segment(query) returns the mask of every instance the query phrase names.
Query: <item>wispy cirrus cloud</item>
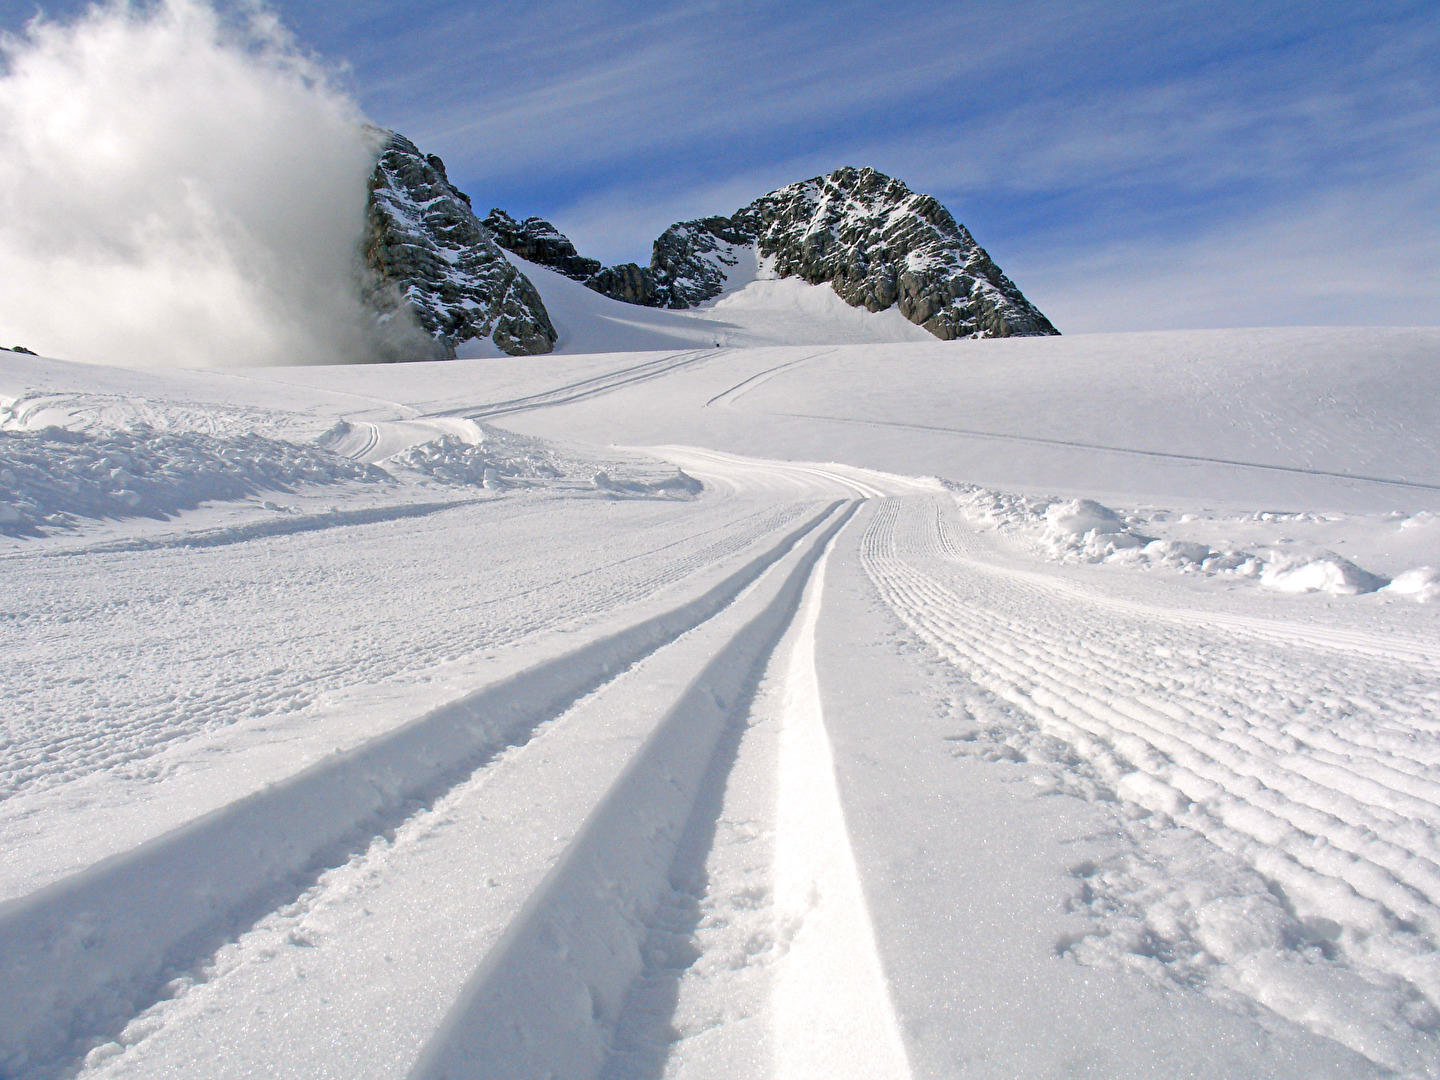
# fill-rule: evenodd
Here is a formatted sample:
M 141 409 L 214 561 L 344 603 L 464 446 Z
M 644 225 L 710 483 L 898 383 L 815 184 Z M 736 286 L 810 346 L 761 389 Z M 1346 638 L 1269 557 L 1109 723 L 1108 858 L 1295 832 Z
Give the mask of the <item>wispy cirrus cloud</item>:
M 1386 0 L 1360 5 L 1338 0 L 1176 0 L 1162 5 L 1111 0 L 862 3 L 838 0 L 823 6 L 732 0 L 475 5 L 453 0 L 275 0 L 275 8 L 309 46 L 349 64 L 350 87 L 368 113 L 445 157 L 452 177 L 480 203 L 549 217 L 606 260 L 645 258 L 651 241 L 673 219 L 731 210 L 772 187 L 847 163 L 874 165 L 945 201 L 1045 310 L 1084 294 L 1095 267 L 1104 266 L 1115 289 L 1134 288 L 1137 302 L 1106 307 L 1120 329 L 1162 310 L 1183 321 L 1203 316 L 1153 301 L 1151 282 L 1164 266 L 1189 267 L 1199 293 L 1225 294 L 1223 249 L 1243 244 L 1256 275 L 1250 291 L 1275 297 L 1267 312 L 1310 318 L 1332 310 L 1322 272 L 1304 272 L 1307 230 L 1339 229 L 1380 264 L 1387 248 L 1402 249 L 1417 274 L 1440 275 L 1429 255 L 1439 222 L 1440 13 L 1431 0 Z M 1213 319 L 1240 318 L 1243 303 L 1207 307 Z M 17 0 L 0 0 L 0 21 L 19 9 Z M 1417 298 L 1403 313 L 1429 311 Z

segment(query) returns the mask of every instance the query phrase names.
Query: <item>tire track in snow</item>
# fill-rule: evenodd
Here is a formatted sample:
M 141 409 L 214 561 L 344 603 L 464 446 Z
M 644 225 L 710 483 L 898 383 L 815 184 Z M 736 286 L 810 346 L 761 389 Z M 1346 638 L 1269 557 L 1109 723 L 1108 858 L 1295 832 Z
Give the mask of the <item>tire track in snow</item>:
M 694 600 L 544 663 L 310 768 L 130 852 L 0 908 L 0 981 L 8 988 L 0 1007 L 0 1065 L 8 1076 L 49 1077 L 100 1036 L 115 1032 L 156 999 L 170 972 L 190 966 L 224 940 L 296 895 L 321 867 L 338 865 L 377 831 L 393 828 L 482 766 L 504 747 L 524 743 L 537 726 L 677 637 L 719 615 L 776 563 L 822 527 L 827 540 L 849 514 L 837 518 L 834 502 Z
M 1440 757 L 1435 720 L 1440 700 L 1428 672 L 1400 659 L 1352 651 L 1344 658 L 1309 653 L 1306 645 L 1217 620 L 1208 629 L 1041 586 L 1012 572 L 957 558 L 958 529 L 948 538 L 932 501 L 895 500 L 882 507 L 865 538 L 861 561 L 882 594 L 911 629 L 975 683 L 1033 720 L 1038 729 L 1069 744 L 1122 799 L 1195 831 L 1257 870 L 1290 909 L 1292 940 L 1202 941 L 1226 961 L 1221 979 L 1289 1019 L 1408 1075 L 1427 1075 L 1440 1064 L 1433 1034 L 1440 998 L 1440 788 L 1425 773 Z

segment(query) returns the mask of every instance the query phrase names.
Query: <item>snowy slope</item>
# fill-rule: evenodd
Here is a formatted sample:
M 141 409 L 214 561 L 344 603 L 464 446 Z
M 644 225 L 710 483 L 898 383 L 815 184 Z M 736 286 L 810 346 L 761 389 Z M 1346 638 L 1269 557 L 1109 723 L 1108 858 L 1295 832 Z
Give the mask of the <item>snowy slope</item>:
M 828 285 L 811 285 L 798 279 L 761 278 L 753 264 L 740 268 L 733 285 L 714 301 L 683 311 L 643 307 L 608 298 L 546 267 L 528 263 L 512 254 L 511 259 L 538 290 L 559 334 L 555 352 L 568 354 L 720 347 L 749 347 L 800 344 L 885 343 L 932 340 L 930 335 L 893 310 L 874 313 L 844 304 Z M 476 354 L 462 346 L 457 352 L 462 357 L 494 353 Z
M 0 499 L 32 518 L 1 539 L 6 746 L 0 774 L 0 1071 L 9 1076 L 730 1077 L 886 1076 L 1353 1077 L 1440 1076 L 1440 573 L 1440 330 L 1287 330 L 865 344 L 874 323 L 825 323 L 807 291 L 808 343 L 715 348 L 715 327 L 765 341 L 761 278 L 692 313 L 617 306 L 576 284 L 572 315 L 631 352 L 340 368 L 138 373 L 0 353 Z M 566 346 L 564 298 L 530 269 Z

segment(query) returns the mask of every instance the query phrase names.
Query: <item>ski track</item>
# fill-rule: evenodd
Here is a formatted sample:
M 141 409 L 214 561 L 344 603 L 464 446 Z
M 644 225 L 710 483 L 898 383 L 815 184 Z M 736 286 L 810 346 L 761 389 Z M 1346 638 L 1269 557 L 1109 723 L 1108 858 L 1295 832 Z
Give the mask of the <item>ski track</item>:
M 736 499 L 688 510 L 621 502 L 586 508 L 628 519 L 622 529 L 597 530 L 580 564 L 556 548 L 568 529 L 554 502 L 511 499 L 453 508 L 420 550 L 395 549 L 395 523 L 353 525 L 338 557 L 333 536 L 290 535 L 257 539 L 239 549 L 191 548 L 6 560 L 13 584 L 0 611 L 0 673 L 10 704 L 0 800 L 111 769 L 135 779 L 154 778 L 147 760 L 174 741 L 261 716 L 300 712 L 351 686 L 372 685 L 511 644 L 546 629 L 569 626 L 652 594 L 782 528 L 805 511 L 804 503 L 758 506 Z M 332 633 L 335 607 L 366 613 L 346 637 Z M 487 533 L 507 536 L 504 558 L 486 559 Z M 86 665 L 82 658 L 102 649 L 108 658 L 104 666 Z
M 461 416 L 470 420 L 481 420 L 513 413 L 568 404 L 609 393 L 669 374 L 679 369 L 720 357 L 729 350 L 708 349 L 676 353 L 667 353 L 657 358 L 534 394 L 479 406 L 472 405 L 431 413 L 432 417 Z
M 24 571 L 0 618 L 1 666 L 15 706 L 0 797 L 31 794 L 102 769 L 145 781 L 148 759 L 169 743 L 257 716 L 303 710 L 350 686 L 376 684 L 596 619 L 747 551 L 750 560 L 707 593 L 318 765 L 218 814 L 0 910 L 12 971 L 7 1078 L 239 1075 L 443 1078 L 713 1076 L 718 1045 L 731 1078 L 911 1077 L 848 834 L 820 703 L 814 653 L 829 547 L 862 500 L 875 504 L 859 550 L 869 580 L 906 626 L 1026 739 L 1068 747 L 1048 761 L 1091 797 L 1113 800 L 1158 828 L 1180 827 L 1259 876 L 1283 926 L 1275 932 L 1191 929 L 1214 991 L 1232 993 L 1404 1076 L 1440 1077 L 1440 689 L 1440 657 L 1429 642 L 1267 619 L 1148 606 L 994 558 L 938 483 L 833 464 L 765 461 L 687 446 L 647 448 L 712 488 L 698 504 L 586 503 L 624 522 L 594 531 L 575 565 L 556 563 L 557 501 L 520 498 L 423 509 L 438 532 L 417 552 L 395 552 L 394 521 L 348 520 L 344 563 L 306 531 L 202 544 L 8 558 Z M 438 418 L 449 424 L 587 398 L 709 358 L 706 351 L 664 357 L 546 392 Z M 133 910 L 139 871 L 178 902 L 177 914 Z M 345 436 L 352 457 L 380 452 L 389 429 L 357 422 Z M 349 597 L 366 618 L 345 641 L 326 632 Z M 83 670 L 82 656 L 104 647 L 105 669 L 58 686 L 45 672 Z M 350 807 L 289 834 L 297 806 Z M 1147 945 L 1141 970 L 1161 978 L 1174 956 Z M 485 562 L 486 530 L 504 528 L 506 560 Z M 1104 953 L 1072 939 L 1055 950 L 1083 963 Z M 1166 884 L 1182 909 L 1194 883 L 1175 877 Z M 249 840 L 244 859 L 223 854 L 232 832 Z M 767 370 L 711 399 L 727 405 Z
M 581 693 L 615 678 L 635 661 L 701 624 L 750 619 L 722 636 L 720 647 L 705 643 L 697 659 L 704 669 L 659 728 L 664 749 L 647 748 L 615 783 L 620 788 L 641 774 L 679 800 L 670 810 L 682 823 L 711 753 L 692 723 L 697 705 L 711 709 L 711 745 L 746 691 L 752 667 L 784 624 L 816 557 L 849 516 L 832 504 L 698 598 L 518 676 L 350 752 L 324 760 L 297 776 L 35 895 L 0 908 L 0 951 L 13 992 L 2 1012 L 6 1034 L 0 1052 L 7 1074 L 48 1077 L 77 1051 L 83 1053 L 157 996 L 166 979 L 194 968 L 189 955 L 234 919 L 254 920 L 243 912 L 258 900 L 275 904 L 276 886 L 325 853 L 357 824 L 374 826 L 389 806 L 411 817 L 446 788 L 457 766 L 484 767 L 484 750 L 529 743 L 529 733 Z M 653 799 L 610 792 L 600 802 L 647 837 L 655 835 Z M 777 560 L 790 568 L 779 587 L 749 586 Z M 596 825 L 579 849 L 609 849 L 612 830 Z M 564 780 L 552 776 L 538 791 L 568 791 Z M 587 857 L 576 853 L 569 861 L 583 877 Z M 642 865 L 633 886 L 649 891 Z M 688 789 L 675 779 L 688 768 L 693 775 Z M 673 829 L 659 828 L 660 839 L 674 845 Z M 593 973 L 596 979 L 622 979 L 609 969 Z M 625 845 L 619 858 L 645 847 L 640 843 Z M 603 922 L 616 913 L 590 912 Z
M 1194 831 L 1259 873 L 1311 937 L 1291 944 L 1337 961 L 1311 964 L 1305 976 L 1329 975 L 1314 986 L 1287 979 L 1295 970 L 1266 970 L 1274 950 L 1254 946 L 1231 957 L 1230 984 L 1285 1017 L 1408 1075 L 1436 1075 L 1440 1061 L 1433 1035 L 1440 996 L 1440 831 L 1440 700 L 1434 659 L 1385 653 L 1357 635 L 1321 632 L 1319 643 L 1266 620 L 1175 618 L 1173 612 L 1100 602 L 1069 588 L 1036 584 L 1037 575 L 987 563 L 976 539 L 942 500 L 907 499 L 883 503 L 864 538 L 861 559 L 874 584 L 907 625 L 968 679 L 1068 746 L 1123 801 Z M 1341 1006 L 1347 981 L 1343 967 L 1361 975 L 1363 994 Z
M 494 1076 L 497 1059 L 508 1075 L 596 1076 L 611 1058 L 615 1036 L 646 1012 L 631 990 L 645 982 L 646 949 L 674 910 L 676 876 L 711 849 L 724 790 L 763 668 L 780 664 L 775 650 L 806 594 L 809 651 L 784 671 L 813 669 L 813 628 L 819 602 L 814 568 L 862 498 L 917 488 L 915 482 L 850 468 L 781 466 L 785 504 L 720 497 L 720 521 L 703 516 L 660 544 L 652 524 L 644 550 L 623 552 L 578 576 L 600 577 L 610 608 L 790 527 L 789 533 L 700 599 L 582 649 L 349 751 L 168 835 L 0 909 L 0 931 L 15 993 L 6 1007 L 5 1075 L 43 1080 L 65 1074 L 83 1057 L 88 1075 L 207 1075 L 209 1047 L 184 1049 L 189 1035 L 245 997 L 240 987 L 278 955 L 320 943 L 314 916 L 364 892 L 366 916 L 386 903 L 433 905 L 431 884 L 413 894 L 383 867 L 450 826 L 493 831 L 506 818 L 533 837 L 502 837 L 504 871 L 519 887 L 484 894 L 501 908 L 478 932 L 482 947 L 449 956 L 450 990 L 438 979 L 439 957 L 409 971 L 429 989 L 429 1019 L 416 1027 L 350 1031 L 396 1048 L 357 1071 L 352 1056 L 331 1070 L 298 1052 L 284 1065 L 264 1063 L 265 1074 L 394 1076 L 411 1068 L 415 1076 Z M 835 1031 L 856 1029 L 858 1008 L 887 1002 L 826 754 L 817 759 L 807 744 L 800 769 L 829 794 L 831 836 L 821 859 L 848 872 L 850 907 L 830 937 L 869 939 L 873 990 L 831 1012 Z M 538 818 L 487 803 L 487 788 L 516 767 L 542 770 L 523 781 Z M 696 469 L 746 492 L 760 466 L 742 459 L 698 455 Z M 625 686 L 653 671 L 675 687 L 665 710 L 642 680 L 642 704 L 625 707 Z M 372 950 L 361 948 L 348 936 L 352 967 L 337 976 L 348 987 L 374 987 L 362 968 L 377 961 Z M 507 595 L 553 615 L 564 604 L 547 583 Z M 581 776 L 560 777 L 577 760 L 601 772 L 586 796 Z M 526 973 L 555 967 L 545 943 L 559 940 L 566 960 L 538 984 Z M 536 1023 L 574 1038 L 538 1041 L 513 1035 Z M 332 1013 L 330 994 L 311 986 L 302 999 Z M 277 1041 L 314 1039 L 298 1018 Z M 611 730 L 617 712 L 641 727 L 620 738 Z M 642 581 L 604 573 L 634 563 L 645 567 Z M 61 743 L 71 763 L 86 762 L 85 744 Z M 825 495 L 851 500 L 847 510 L 815 509 Z M 395 999 L 369 996 L 385 1024 Z M 600 685 L 571 707 L 588 671 Z M 355 825 L 378 832 L 368 846 L 351 837 Z M 267 1045 L 248 1042 L 234 1052 L 265 1057 Z M 563 745 L 575 737 L 594 742 L 590 752 Z M 456 980 L 483 957 L 463 992 Z M 893 1018 L 887 1036 L 904 1064 Z M 762 573 L 731 602 L 727 591 Z M 425 922 L 412 910 L 396 927 Z M 427 949 L 444 949 L 438 926 Z M 304 979 L 312 964 L 282 972 Z M 382 984 L 405 981 L 387 967 Z M 790 935 L 806 918 L 789 915 Z M 416 647 L 433 662 L 436 646 Z M 515 611 L 499 623 L 514 631 Z M 436 917 L 453 918 L 453 900 Z

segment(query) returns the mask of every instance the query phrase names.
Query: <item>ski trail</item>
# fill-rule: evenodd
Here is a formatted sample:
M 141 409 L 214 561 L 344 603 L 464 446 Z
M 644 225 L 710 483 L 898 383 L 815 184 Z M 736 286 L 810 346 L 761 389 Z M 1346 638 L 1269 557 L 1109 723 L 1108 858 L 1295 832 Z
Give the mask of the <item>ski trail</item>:
M 798 554 L 775 591 L 754 593 L 723 618 L 740 622 L 655 727 L 645 743 L 591 813 L 562 858 L 489 954 L 410 1073 L 412 1080 L 474 1080 L 502 1076 L 594 1077 L 603 1069 L 631 989 L 646 971 L 641 949 L 663 907 L 673 863 L 683 855 L 679 844 L 694 834 L 693 817 L 705 807 L 707 786 L 722 782 L 726 769 L 716 767 L 726 730 L 743 719 L 763 667 L 792 618 L 817 563 L 859 504 L 853 503 L 812 539 L 803 554 Z
M 777 1080 L 907 1080 L 911 1076 L 893 1004 L 890 1000 L 836 784 L 831 749 L 822 714 L 815 660 L 815 631 L 820 616 L 827 553 L 821 559 L 805 602 L 786 680 L 784 722 L 780 739 L 774 898 L 778 938 L 790 946 L 779 968 L 773 1003 Z
M 834 502 L 736 569 L 703 595 L 534 666 L 235 802 L 139 847 L 0 907 L 0 980 L 8 987 L 0 1005 L 0 1065 L 18 1074 L 18 1061 L 47 1063 L 26 1073 L 38 1076 L 95 1037 L 116 1031 L 158 997 L 169 972 L 195 962 L 236 931 L 294 897 L 321 867 L 341 864 L 365 837 L 393 827 L 473 773 L 506 747 L 525 743 L 537 726 L 675 639 L 726 612 L 777 563 L 784 563 L 817 532 L 829 537 L 852 513 Z

